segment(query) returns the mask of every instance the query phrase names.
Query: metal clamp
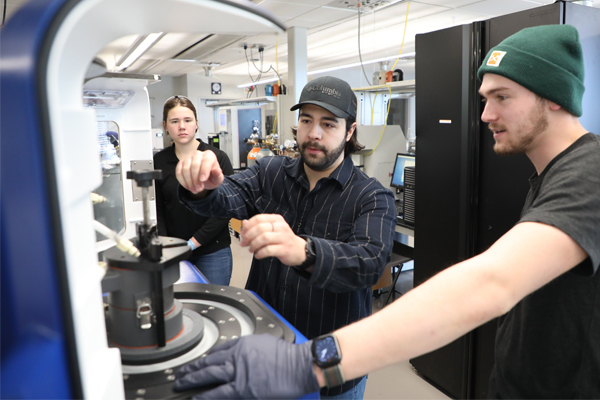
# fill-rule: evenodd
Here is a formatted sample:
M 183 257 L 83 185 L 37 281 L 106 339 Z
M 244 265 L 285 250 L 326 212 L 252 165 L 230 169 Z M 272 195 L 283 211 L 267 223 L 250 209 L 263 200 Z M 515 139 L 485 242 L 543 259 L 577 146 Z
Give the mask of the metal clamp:
M 147 302 L 140 302 L 138 305 L 136 315 L 140 322 L 140 328 L 146 330 L 152 328 L 152 323 L 151 318 L 153 314 L 151 305 Z

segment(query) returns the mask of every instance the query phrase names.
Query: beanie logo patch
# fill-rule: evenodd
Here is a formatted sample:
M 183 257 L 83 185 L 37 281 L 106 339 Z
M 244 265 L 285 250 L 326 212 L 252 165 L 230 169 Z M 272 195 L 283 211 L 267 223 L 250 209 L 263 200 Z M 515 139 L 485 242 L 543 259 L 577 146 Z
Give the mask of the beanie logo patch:
M 488 66 L 495 67 L 499 67 L 502 59 L 505 56 L 506 52 L 504 51 L 493 51 L 488 60 L 486 64 Z

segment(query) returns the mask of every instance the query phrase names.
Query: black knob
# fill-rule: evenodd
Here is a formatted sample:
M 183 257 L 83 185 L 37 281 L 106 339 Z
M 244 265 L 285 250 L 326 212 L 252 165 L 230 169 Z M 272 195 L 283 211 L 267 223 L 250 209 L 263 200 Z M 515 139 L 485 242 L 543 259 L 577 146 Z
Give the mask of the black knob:
M 162 170 L 137 170 L 133 171 L 127 171 L 127 179 L 132 179 L 136 181 L 138 187 L 148 187 L 152 186 L 153 180 L 158 180 L 162 179 Z

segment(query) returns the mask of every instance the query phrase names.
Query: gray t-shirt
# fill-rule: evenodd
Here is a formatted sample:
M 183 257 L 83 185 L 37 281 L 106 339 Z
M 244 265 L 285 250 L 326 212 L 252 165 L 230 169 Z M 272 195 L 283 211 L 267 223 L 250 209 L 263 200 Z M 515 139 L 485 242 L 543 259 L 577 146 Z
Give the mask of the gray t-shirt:
M 532 221 L 555 226 L 573 238 L 588 253 L 589 258 L 576 267 L 526 297 L 500 320 L 496 338 L 496 361 L 490 380 L 489 398 L 600 398 L 600 273 L 596 273 L 600 262 L 600 138 L 594 134 L 588 133 L 555 158 L 540 175 L 530 178 L 531 187 L 519 222 Z

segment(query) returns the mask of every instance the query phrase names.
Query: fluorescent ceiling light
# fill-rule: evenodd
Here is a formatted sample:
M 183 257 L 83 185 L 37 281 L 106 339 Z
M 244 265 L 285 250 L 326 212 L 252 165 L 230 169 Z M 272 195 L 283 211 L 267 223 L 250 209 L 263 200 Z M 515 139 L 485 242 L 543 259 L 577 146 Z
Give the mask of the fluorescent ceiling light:
M 366 65 L 381 62 L 398 58 L 403 59 L 409 59 L 414 58 L 416 54 L 415 52 L 405 54 L 380 58 L 371 60 L 365 61 L 361 64 Z M 308 72 L 307 75 L 311 75 L 334 71 L 337 70 L 356 67 L 361 65 L 360 61 L 356 63 L 349 64 L 338 66 L 332 67 Z M 236 86 L 239 88 L 243 88 L 266 83 L 277 81 L 279 79 L 276 77 L 254 82 L 248 83 Z
M 117 61 L 116 66 L 119 70 L 123 70 L 127 68 L 140 58 L 144 53 L 165 35 L 161 32 L 157 33 L 152 33 L 148 35 L 144 36 L 139 36 L 132 46 L 130 50 L 126 53 Z

